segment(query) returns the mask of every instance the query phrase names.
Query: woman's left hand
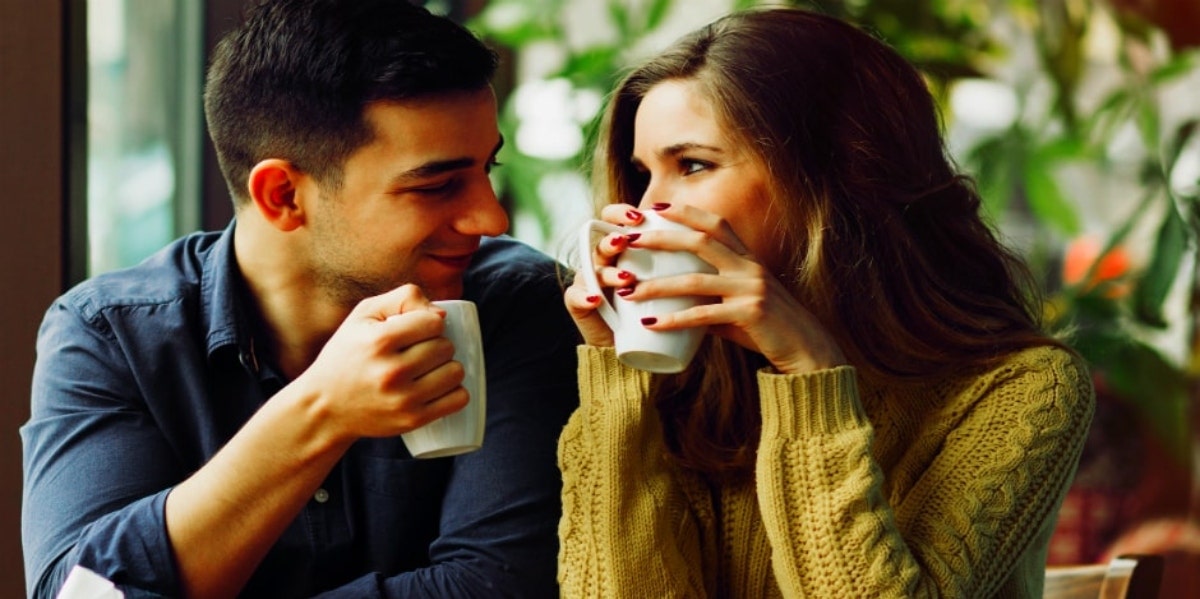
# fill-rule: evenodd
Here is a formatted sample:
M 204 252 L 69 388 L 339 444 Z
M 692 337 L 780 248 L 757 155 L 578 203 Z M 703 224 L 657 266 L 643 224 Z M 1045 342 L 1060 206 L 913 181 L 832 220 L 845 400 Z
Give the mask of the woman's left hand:
M 730 340 L 765 356 L 780 373 L 798 374 L 845 364 L 846 360 L 838 344 L 816 317 L 796 300 L 776 277 L 753 256 L 722 217 L 685 204 L 673 204 L 658 211 L 665 218 L 690 226 L 695 232 L 649 231 L 642 234 L 630 247 L 691 252 L 716 268 L 718 274 L 692 274 L 640 281 L 625 299 L 634 301 L 681 295 L 699 295 L 718 298 L 719 302 L 700 305 L 680 312 L 658 315 L 657 321 L 645 326 L 653 330 L 668 330 L 708 325 L 711 333 Z

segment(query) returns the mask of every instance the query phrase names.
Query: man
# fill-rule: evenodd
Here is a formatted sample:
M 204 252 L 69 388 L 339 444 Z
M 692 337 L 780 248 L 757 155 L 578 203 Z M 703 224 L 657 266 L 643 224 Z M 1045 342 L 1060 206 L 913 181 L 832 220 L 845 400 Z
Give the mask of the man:
M 23 532 L 28 590 L 33 596 L 52 597 L 76 564 L 112 580 L 128 597 L 153 596 L 393 597 L 554 596 L 560 483 L 554 459 L 556 437 L 576 403 L 573 334 L 550 259 L 500 235 L 509 225 L 487 177 L 501 144 L 490 81 L 496 57 L 465 29 L 401 0 L 271 0 L 251 10 L 245 23 L 220 43 L 209 71 L 205 100 L 209 128 L 235 201 L 235 220 L 224 232 L 188 235 L 133 269 L 96 277 L 65 294 L 49 310 L 39 333 L 30 422 L 22 428 L 25 465 Z M 463 373 L 432 301 L 462 297 L 478 303 L 487 364 L 487 431 L 482 449 L 452 458 L 412 460 L 398 435 L 464 407 Z

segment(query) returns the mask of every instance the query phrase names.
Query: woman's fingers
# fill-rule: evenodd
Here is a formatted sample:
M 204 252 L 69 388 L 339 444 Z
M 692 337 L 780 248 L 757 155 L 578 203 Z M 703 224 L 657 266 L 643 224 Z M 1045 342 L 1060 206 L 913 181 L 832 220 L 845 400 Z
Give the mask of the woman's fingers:
M 597 311 L 603 299 L 600 295 L 587 290 L 577 274 L 575 281 L 564 293 L 564 302 L 568 312 L 575 321 L 586 344 L 596 346 L 613 346 L 613 339 L 611 330 Z
M 642 211 L 628 204 L 612 204 L 604 206 L 601 210 L 601 219 L 608 222 L 619 225 L 635 225 L 640 224 L 643 220 L 643 216 Z
M 679 237 L 671 234 L 663 235 L 659 232 L 648 232 L 634 243 L 638 247 L 652 247 L 648 244 L 677 242 L 686 239 L 689 244 L 670 247 L 654 248 L 691 251 L 702 258 L 700 250 L 718 245 L 723 246 L 736 256 L 750 256 L 749 251 L 724 218 L 713 213 L 684 204 L 660 205 L 656 212 L 664 218 L 687 226 L 703 236 L 687 237 L 687 232 Z

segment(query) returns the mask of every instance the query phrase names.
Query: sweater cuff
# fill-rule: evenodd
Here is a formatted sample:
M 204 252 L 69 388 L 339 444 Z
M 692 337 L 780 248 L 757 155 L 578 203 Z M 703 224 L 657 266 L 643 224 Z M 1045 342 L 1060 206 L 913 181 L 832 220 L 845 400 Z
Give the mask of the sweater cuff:
M 627 410 L 641 411 L 641 404 L 648 395 L 650 373 L 624 365 L 618 360 L 615 348 L 581 345 L 577 349 L 580 398 L 581 406 L 587 409 L 612 409 L 617 406 Z
M 803 438 L 820 435 L 829 435 L 863 427 L 868 423 L 859 398 L 856 369 L 851 366 L 840 366 L 835 368 L 797 375 L 779 374 L 767 369 L 760 370 L 758 375 L 763 423 L 763 438 Z

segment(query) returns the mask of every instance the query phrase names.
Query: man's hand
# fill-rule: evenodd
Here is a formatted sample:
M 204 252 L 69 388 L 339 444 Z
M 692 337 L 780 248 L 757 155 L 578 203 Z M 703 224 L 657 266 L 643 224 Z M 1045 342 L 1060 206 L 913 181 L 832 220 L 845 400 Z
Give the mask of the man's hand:
M 409 284 L 359 303 L 325 345 L 315 361 L 293 384 L 301 386 L 318 398 L 313 407 L 323 413 L 321 418 L 337 431 L 335 436 L 351 440 L 361 437 L 395 436 L 464 408 L 469 395 L 461 385 L 464 378 L 463 366 L 453 360 L 454 345 L 443 336 L 445 313 L 430 302 L 415 285 Z

